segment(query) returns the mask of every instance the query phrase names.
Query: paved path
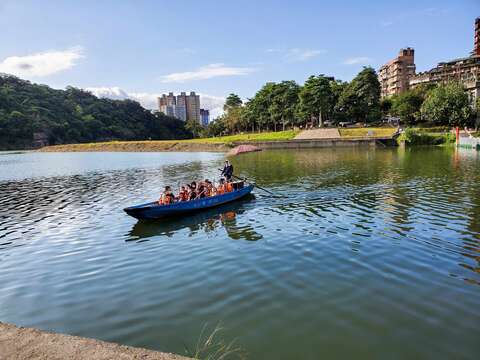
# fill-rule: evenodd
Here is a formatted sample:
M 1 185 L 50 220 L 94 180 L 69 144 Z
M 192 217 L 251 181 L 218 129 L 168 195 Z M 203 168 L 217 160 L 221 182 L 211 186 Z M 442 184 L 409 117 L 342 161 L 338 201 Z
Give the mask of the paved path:
M 22 328 L 0 322 L 0 359 L 19 360 L 31 359 L 54 360 L 66 359 L 73 360 L 129 360 L 133 359 L 154 360 L 187 360 L 187 358 L 181 356 L 111 343 L 97 340 L 46 332 L 30 328 Z
M 320 128 L 318 129 L 306 130 L 299 133 L 294 139 L 297 140 L 303 140 L 324 139 L 337 139 L 341 137 L 339 132 L 338 129 L 334 128 Z

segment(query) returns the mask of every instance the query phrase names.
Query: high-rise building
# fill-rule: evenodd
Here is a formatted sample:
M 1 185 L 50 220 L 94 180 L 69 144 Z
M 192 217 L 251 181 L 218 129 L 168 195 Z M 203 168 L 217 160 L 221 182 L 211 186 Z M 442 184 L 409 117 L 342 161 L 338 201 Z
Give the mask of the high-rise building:
M 186 99 L 187 97 L 185 92 L 181 92 L 181 94 L 177 96 L 176 101 L 176 113 L 175 117 L 183 121 L 187 121 L 187 109 L 186 104 L 187 100 Z
M 190 92 L 190 96 L 185 94 L 187 93 L 183 92 L 176 96 L 171 92 L 167 95 L 163 94 L 158 100 L 159 111 L 169 116 L 172 116 L 184 121 L 188 121 L 192 120 L 200 123 L 201 119 L 200 114 L 200 96 L 195 94 L 195 92 Z
M 186 97 L 187 116 L 187 120 L 190 121 L 195 121 L 199 123 L 200 123 L 200 99 L 199 95 L 196 95 L 195 92 L 190 92 L 190 95 Z
M 159 97 L 158 100 L 159 107 L 159 111 L 169 116 L 175 117 L 176 99 L 172 92 L 171 92 L 167 95 L 163 94 L 162 97 Z
M 398 56 L 381 67 L 379 70 L 378 76 L 381 87 L 381 94 L 382 98 L 400 94 L 409 88 L 409 81 L 412 76 L 415 75 L 414 49 L 409 47 L 404 49 L 401 49 Z
M 209 122 L 209 110 L 204 109 L 200 109 L 200 113 L 201 123 L 202 126 L 208 126 Z
M 474 44 L 474 50 L 472 55 L 480 56 L 480 17 L 477 17 L 475 20 L 475 25 Z

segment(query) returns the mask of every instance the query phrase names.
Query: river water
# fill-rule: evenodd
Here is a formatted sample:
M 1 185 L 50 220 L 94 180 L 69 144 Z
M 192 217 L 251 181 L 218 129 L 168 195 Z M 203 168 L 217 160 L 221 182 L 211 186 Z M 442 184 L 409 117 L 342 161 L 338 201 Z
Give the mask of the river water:
M 121 208 L 157 198 L 163 184 L 176 185 L 193 179 L 214 178 L 225 157 L 217 153 L 2 153 L 0 157 L 0 321 L 183 354 L 185 346 L 192 348 L 205 325 L 208 331 L 220 323 L 224 328 L 221 337 L 226 341 L 234 340 L 251 359 L 314 359 L 325 358 L 386 359 L 426 358 L 477 359 L 480 349 L 480 156 L 475 151 L 434 148 L 411 149 L 335 149 L 271 151 L 243 155 L 232 160 L 237 172 L 278 194 L 275 198 L 256 189 L 253 196 L 235 203 L 184 218 L 147 223 L 139 222 L 123 213 Z

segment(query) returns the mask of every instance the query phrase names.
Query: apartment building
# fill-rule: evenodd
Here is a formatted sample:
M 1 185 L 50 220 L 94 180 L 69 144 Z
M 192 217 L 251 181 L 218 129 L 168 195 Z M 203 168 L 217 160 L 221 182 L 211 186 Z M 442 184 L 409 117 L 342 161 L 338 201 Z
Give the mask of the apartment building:
M 184 92 L 182 92 L 176 96 L 171 91 L 168 95 L 164 94 L 158 98 L 158 103 L 159 111 L 169 116 L 175 117 L 183 121 L 197 121 L 199 124 L 201 120 L 200 111 L 200 96 L 193 92 L 188 95 Z
M 200 109 L 200 113 L 201 123 L 202 126 L 208 126 L 209 122 L 209 110 L 204 109 Z
M 456 81 L 462 84 L 467 91 L 472 102 L 475 101 L 480 94 L 480 18 L 475 19 L 474 48 L 471 56 L 456 59 L 440 63 L 432 69 L 427 71 L 418 73 L 409 79 L 409 87 L 414 88 L 423 84 L 445 84 L 452 81 Z
M 400 49 L 398 56 L 381 67 L 378 72 L 378 76 L 381 87 L 381 98 L 400 94 L 409 88 L 409 80 L 415 73 L 414 52 L 413 48 L 408 47 L 404 49 Z

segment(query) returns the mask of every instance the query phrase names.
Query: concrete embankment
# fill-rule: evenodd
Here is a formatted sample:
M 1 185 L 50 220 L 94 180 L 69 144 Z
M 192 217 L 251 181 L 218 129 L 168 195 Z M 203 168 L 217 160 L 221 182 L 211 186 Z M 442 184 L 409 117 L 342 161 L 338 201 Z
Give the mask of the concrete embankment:
M 242 142 L 242 144 L 252 144 L 262 149 L 291 149 L 314 148 L 325 148 L 346 147 L 369 146 L 396 146 L 396 142 L 391 138 L 365 138 L 341 138 L 333 139 L 331 138 L 327 139 L 297 140 L 281 141 L 259 142 Z
M 81 360 L 119 359 L 126 360 L 135 359 L 158 360 L 187 360 L 188 358 L 173 354 L 163 353 L 145 349 L 127 346 L 91 339 L 67 335 L 46 332 L 31 328 L 24 328 L 0 322 L 0 359 L 18 360 L 33 359 L 39 359 L 58 360 L 62 359 Z

